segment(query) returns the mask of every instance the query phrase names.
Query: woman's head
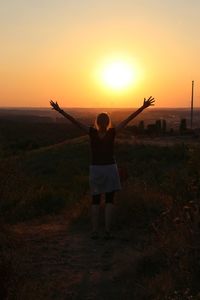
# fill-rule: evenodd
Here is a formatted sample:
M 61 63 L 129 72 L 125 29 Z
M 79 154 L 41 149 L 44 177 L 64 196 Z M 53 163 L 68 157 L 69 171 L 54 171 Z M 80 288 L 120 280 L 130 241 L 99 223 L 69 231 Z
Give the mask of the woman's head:
M 109 115 L 105 112 L 98 114 L 96 118 L 95 124 L 97 128 L 98 129 L 103 130 L 107 130 L 110 126 L 111 128 L 111 121 Z

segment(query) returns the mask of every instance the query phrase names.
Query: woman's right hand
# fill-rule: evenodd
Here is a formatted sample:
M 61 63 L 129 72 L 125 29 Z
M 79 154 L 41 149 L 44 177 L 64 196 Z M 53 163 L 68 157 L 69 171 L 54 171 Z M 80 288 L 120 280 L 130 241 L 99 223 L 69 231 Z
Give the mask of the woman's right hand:
M 50 100 L 50 104 L 52 107 L 52 109 L 57 110 L 55 111 L 61 112 L 61 108 L 59 107 L 58 103 L 53 101 L 54 100 Z

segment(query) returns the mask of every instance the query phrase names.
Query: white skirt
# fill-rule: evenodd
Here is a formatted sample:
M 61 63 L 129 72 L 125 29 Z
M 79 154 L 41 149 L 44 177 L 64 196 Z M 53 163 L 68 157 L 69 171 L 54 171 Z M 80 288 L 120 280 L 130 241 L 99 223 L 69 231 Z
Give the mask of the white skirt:
M 120 190 L 121 188 L 120 178 L 119 176 L 118 169 L 116 164 L 112 164 L 108 165 L 92 165 L 90 166 L 89 179 L 91 194 L 93 195 L 111 192 L 113 191 Z

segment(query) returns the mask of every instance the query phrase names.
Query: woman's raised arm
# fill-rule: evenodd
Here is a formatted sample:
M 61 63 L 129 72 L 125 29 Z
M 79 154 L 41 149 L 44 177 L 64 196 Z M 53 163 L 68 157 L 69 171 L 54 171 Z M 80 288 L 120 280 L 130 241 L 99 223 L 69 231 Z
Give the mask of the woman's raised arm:
M 50 104 L 54 110 L 58 111 L 61 114 L 70 121 L 76 126 L 83 130 L 85 133 L 89 133 L 89 126 L 87 126 L 84 124 L 83 124 L 67 113 L 59 107 L 58 103 L 53 101 L 54 100 L 50 100 Z
M 150 106 L 153 106 L 155 101 L 154 98 L 153 99 L 151 95 L 148 99 L 144 98 L 144 102 L 142 106 L 136 111 L 132 113 L 129 117 L 124 120 L 119 124 L 115 127 L 116 131 L 117 132 L 125 127 L 126 127 L 127 124 L 132 120 L 145 109 Z

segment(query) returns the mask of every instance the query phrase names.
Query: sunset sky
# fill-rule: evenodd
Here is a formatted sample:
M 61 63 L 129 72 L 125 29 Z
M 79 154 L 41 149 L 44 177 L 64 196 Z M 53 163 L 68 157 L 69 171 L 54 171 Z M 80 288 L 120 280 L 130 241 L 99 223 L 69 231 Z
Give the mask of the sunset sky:
M 200 107 L 200 40 L 199 36 L 200 22 L 200 0 L 170 0 L 166 1 L 156 0 L 103 0 L 99 1 L 85 0 L 0 0 L 0 34 L 1 38 L 0 59 L 0 107 L 47 107 L 49 99 L 57 100 L 63 107 L 136 107 L 142 104 L 143 97 L 153 96 L 157 99 L 156 107 L 186 107 L 190 105 L 191 81 L 195 80 L 195 105 Z M 114 60 L 119 60 L 130 65 L 134 73 L 133 83 L 124 89 L 113 89 L 106 85 L 102 78 L 102 70 Z

